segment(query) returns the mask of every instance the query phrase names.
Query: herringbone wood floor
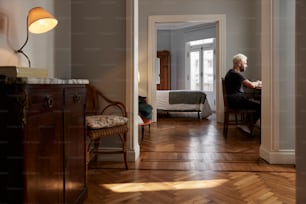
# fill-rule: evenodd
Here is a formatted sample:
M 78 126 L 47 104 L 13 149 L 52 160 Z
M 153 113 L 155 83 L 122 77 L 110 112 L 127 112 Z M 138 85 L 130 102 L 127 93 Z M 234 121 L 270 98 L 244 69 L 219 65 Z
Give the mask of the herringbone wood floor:
M 224 140 L 222 133 L 222 125 L 216 123 L 214 115 L 205 120 L 198 120 L 194 114 L 187 114 L 188 117 L 179 117 L 173 118 L 171 113 L 170 117 L 160 116 L 157 123 L 151 125 L 150 132 L 147 126 L 144 140 L 141 146 L 141 155 L 138 161 L 129 163 L 130 170 L 124 170 L 123 163 L 100 162 L 89 166 L 92 168 L 88 170 L 88 182 L 89 194 L 85 204 L 112 203 L 159 204 L 190 203 L 190 204 L 211 203 L 237 204 L 242 203 L 265 203 L 269 204 L 280 203 L 295 203 L 295 168 L 291 165 L 271 165 L 258 158 L 259 144 L 259 135 L 251 136 L 244 133 L 235 128 L 230 128 L 228 139 Z

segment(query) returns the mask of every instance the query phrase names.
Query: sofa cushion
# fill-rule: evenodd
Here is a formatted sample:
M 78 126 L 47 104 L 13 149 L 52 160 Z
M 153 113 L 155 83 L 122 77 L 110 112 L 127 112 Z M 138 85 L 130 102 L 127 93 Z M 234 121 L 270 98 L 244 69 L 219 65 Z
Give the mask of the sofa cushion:
M 96 129 L 107 128 L 112 127 L 119 126 L 127 124 L 128 120 L 128 118 L 126 117 L 114 115 L 94 115 L 90 116 L 86 116 L 86 122 L 88 127 L 92 129 Z

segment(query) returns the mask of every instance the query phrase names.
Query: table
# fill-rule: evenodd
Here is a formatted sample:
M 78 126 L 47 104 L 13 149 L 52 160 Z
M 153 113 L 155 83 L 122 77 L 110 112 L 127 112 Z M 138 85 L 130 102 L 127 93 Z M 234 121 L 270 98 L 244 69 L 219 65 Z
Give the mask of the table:
M 252 101 L 257 103 L 261 104 L 261 95 L 262 87 L 251 88 L 245 87 L 244 88 L 244 93 L 247 98 Z M 260 118 L 259 129 L 261 126 L 261 120 Z
M 244 93 L 249 100 L 250 100 L 257 101 L 255 102 L 261 103 L 261 95 L 262 87 L 251 88 L 245 87 L 244 88 Z

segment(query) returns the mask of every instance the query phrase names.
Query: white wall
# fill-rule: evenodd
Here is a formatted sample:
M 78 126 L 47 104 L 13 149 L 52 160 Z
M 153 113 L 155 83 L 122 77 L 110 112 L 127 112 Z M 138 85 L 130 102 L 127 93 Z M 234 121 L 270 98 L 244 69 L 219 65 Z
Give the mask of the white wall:
M 55 11 L 55 5 L 59 5 L 55 1 L 33 0 L 22 1 L 16 0 L 0 0 L 0 66 L 10 65 L 27 67 L 28 63 L 25 57 L 14 52 L 22 46 L 26 39 L 26 28 L 27 30 L 26 20 L 28 12 L 32 7 L 41 6 L 53 14 L 57 14 L 64 17 L 69 14 L 69 8 L 68 10 Z M 64 27 L 64 24 L 69 25 L 69 22 L 63 23 L 61 20 L 58 27 L 47 33 L 36 35 L 38 34 L 29 34 L 29 39 L 28 43 L 23 50 L 29 57 L 31 61 L 32 67 L 45 68 L 49 70 L 49 77 L 54 77 L 65 78 L 70 76 L 70 70 L 66 60 L 55 62 L 55 58 L 58 44 L 56 41 L 64 36 L 70 36 L 70 32 L 57 35 L 58 28 Z M 67 69 L 68 71 L 64 73 L 60 72 L 55 72 L 55 65 L 63 69 Z M 65 57 L 69 57 L 70 50 L 66 51 Z M 69 5 L 69 1 L 60 4 L 64 6 Z M 64 41 L 63 46 L 68 41 Z
M 157 50 L 159 51 L 166 50 L 170 51 L 172 46 L 171 45 L 171 30 L 159 30 L 157 33 Z
M 280 113 L 279 111 L 280 118 L 279 122 L 280 124 L 279 139 L 280 137 L 279 148 L 282 149 L 295 149 L 295 143 L 294 139 L 295 131 L 294 132 L 295 116 L 294 112 L 295 106 L 294 86 L 295 68 L 295 5 L 294 1 L 280 0 L 279 3 L 279 8 L 277 8 L 279 12 L 279 18 L 275 18 L 275 25 L 278 25 L 278 31 L 279 37 L 275 38 L 276 42 L 275 43 L 277 47 L 279 58 L 277 63 L 279 67 L 279 82 L 278 82 L 280 93 L 279 91 Z

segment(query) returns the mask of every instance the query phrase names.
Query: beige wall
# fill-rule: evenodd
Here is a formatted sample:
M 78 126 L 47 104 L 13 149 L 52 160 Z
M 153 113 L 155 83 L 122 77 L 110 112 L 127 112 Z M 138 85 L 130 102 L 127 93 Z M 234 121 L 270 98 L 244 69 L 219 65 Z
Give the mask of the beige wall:
M 64 78 L 71 78 L 71 5 L 70 0 L 60 1 L 54 0 L 54 15 L 58 18 L 59 22 L 59 23 L 55 31 L 54 38 L 55 45 L 54 56 L 54 75 L 55 77 Z
M 126 20 L 125 15 L 125 0 L 89 0 L 81 0 L 77 1 L 72 1 L 71 7 L 72 25 L 72 78 L 87 78 L 103 92 L 111 98 L 116 99 L 121 101 L 125 101 L 125 88 L 126 82 L 125 59 L 126 52 L 125 29 Z
M 297 173 L 296 177 L 297 189 L 297 198 L 296 203 L 306 203 L 306 158 L 305 160 L 306 154 L 306 107 L 305 103 L 306 99 L 306 94 L 305 90 L 306 84 L 306 47 L 306 16 L 305 12 L 306 10 L 306 2 L 303 0 L 297 0 L 296 7 L 296 70 L 296 126 L 296 167 Z

